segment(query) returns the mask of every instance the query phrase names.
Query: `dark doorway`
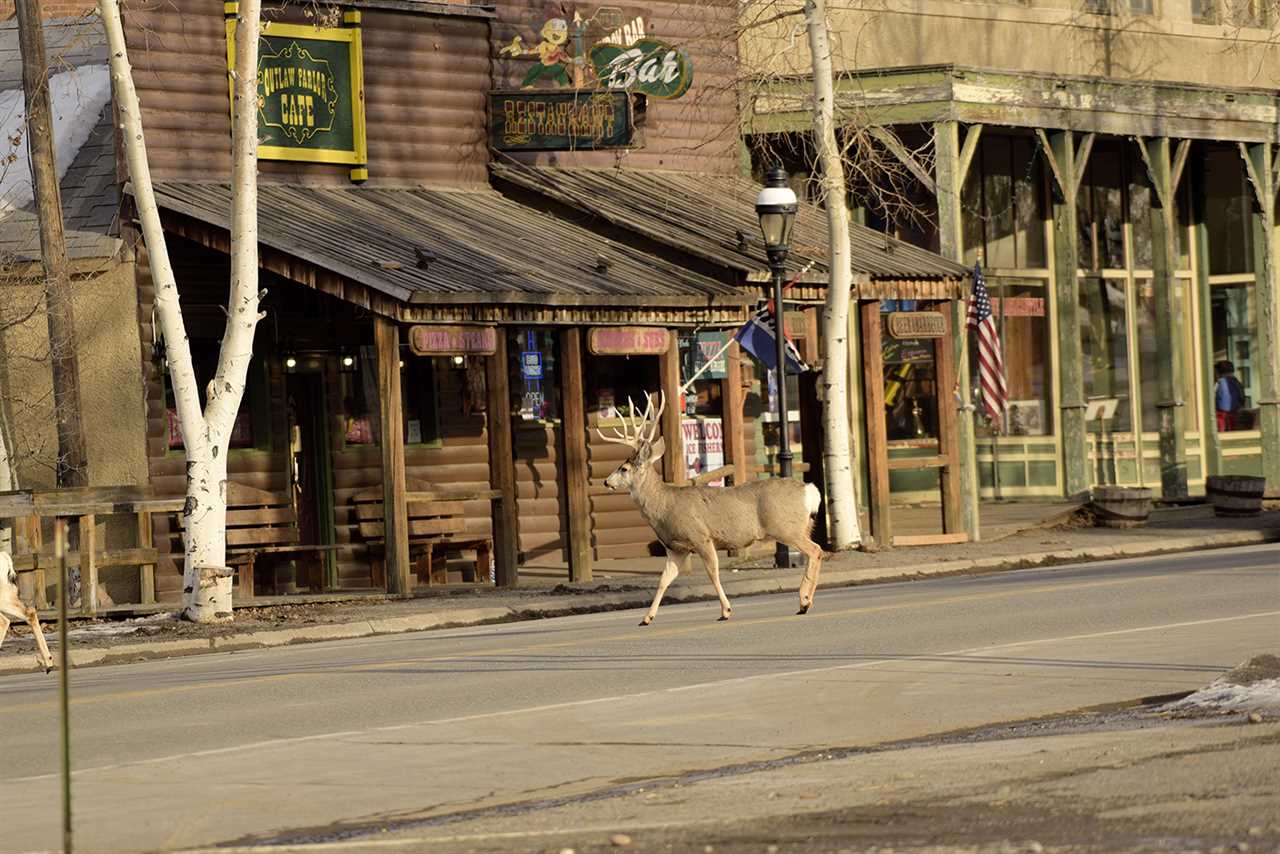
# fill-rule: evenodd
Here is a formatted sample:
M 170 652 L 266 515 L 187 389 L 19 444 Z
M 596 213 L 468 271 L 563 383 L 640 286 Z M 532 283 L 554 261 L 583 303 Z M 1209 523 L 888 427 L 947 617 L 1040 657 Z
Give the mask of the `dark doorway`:
M 300 541 L 305 544 L 331 545 L 334 541 L 334 518 L 332 477 L 323 375 L 317 370 L 287 374 L 286 386 L 288 404 L 289 480 L 291 496 L 298 521 Z M 325 590 L 337 587 L 336 559 L 333 551 L 326 551 L 307 558 L 320 561 L 320 573 Z

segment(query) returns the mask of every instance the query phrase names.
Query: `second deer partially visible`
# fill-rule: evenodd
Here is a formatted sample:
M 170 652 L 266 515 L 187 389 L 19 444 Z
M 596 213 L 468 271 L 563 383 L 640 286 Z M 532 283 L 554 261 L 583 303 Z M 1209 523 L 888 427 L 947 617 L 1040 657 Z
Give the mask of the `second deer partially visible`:
M 666 550 L 667 560 L 653 603 L 640 625 L 647 626 L 654 620 L 664 593 L 695 552 L 701 557 L 721 603 L 721 620 L 728 620 L 733 610 L 720 582 L 717 549 L 741 549 L 763 540 L 774 540 L 799 549 L 807 558 L 806 571 L 799 588 L 799 614 L 805 614 L 811 606 L 820 574 L 823 549 L 810 538 L 814 515 L 821 505 L 821 495 L 816 486 L 791 479 L 760 480 L 728 487 L 678 486 L 665 483 L 652 465 L 663 457 L 666 443 L 656 435 L 665 400 L 661 400 L 656 414 L 650 397 L 641 416 L 624 418 L 624 428 L 609 436 L 596 429 L 602 440 L 631 446 L 635 452 L 604 481 L 610 490 L 628 490 Z

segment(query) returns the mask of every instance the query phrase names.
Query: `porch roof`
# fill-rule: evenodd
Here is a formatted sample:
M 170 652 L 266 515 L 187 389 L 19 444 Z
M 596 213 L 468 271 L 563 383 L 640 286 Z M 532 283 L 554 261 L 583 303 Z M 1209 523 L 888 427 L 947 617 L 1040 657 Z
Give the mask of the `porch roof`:
M 546 306 L 675 307 L 745 306 L 755 298 L 736 287 L 698 274 L 644 250 L 620 244 L 579 226 L 518 203 L 492 190 L 341 188 L 259 184 L 260 244 L 341 276 L 410 307 L 417 305 L 533 304 Z M 232 192 L 228 183 L 157 183 L 155 191 L 159 207 L 229 231 Z
M 769 270 L 754 205 L 760 186 L 744 178 L 669 171 L 534 167 L 521 164 L 491 164 L 495 177 L 692 255 L 740 272 L 753 281 L 767 281 Z M 963 265 L 855 222 L 850 228 L 853 272 L 873 280 L 917 281 L 929 279 L 961 280 L 969 272 Z M 828 229 L 826 214 L 816 205 L 801 202 L 794 226 L 788 265 L 798 269 L 814 261 L 808 280 L 826 282 Z

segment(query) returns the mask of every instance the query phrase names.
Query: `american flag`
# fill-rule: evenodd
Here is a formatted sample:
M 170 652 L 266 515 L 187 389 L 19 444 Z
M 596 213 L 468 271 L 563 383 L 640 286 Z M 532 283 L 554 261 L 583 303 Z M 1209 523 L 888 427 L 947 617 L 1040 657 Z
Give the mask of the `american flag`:
M 967 327 L 976 330 L 978 343 L 979 380 L 982 402 L 988 417 L 997 429 L 1001 430 L 1008 397 L 1001 345 L 980 263 L 974 267 L 973 294 L 968 306 Z

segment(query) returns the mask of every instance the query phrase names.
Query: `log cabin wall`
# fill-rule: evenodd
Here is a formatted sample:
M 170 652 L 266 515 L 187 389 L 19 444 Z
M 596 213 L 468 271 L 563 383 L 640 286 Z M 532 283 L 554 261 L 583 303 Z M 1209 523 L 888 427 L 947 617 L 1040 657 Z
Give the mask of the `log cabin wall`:
M 487 185 L 486 94 L 490 84 L 489 21 L 480 17 L 363 10 L 361 22 L 370 185 Z M 230 181 L 230 100 L 227 80 L 226 39 L 222 4 L 186 0 L 148 6 L 131 6 L 125 13 L 126 39 L 142 110 L 152 176 L 157 181 Z M 260 174 L 263 181 L 349 186 L 348 166 L 261 160 Z M 271 20 L 306 24 L 302 6 L 270 7 L 264 11 Z
M 533 421 L 516 423 L 514 447 L 519 533 L 520 561 L 543 559 L 555 562 L 567 560 L 568 531 L 563 472 L 560 448 L 560 424 Z
M 451 368 L 448 358 L 430 359 L 434 363 L 435 401 L 439 441 L 425 444 L 405 444 L 405 477 L 412 489 L 417 483 L 460 490 L 489 490 L 488 441 L 484 411 L 465 411 L 465 372 Z M 340 587 L 368 587 L 371 583 L 371 567 L 367 548 L 360 540 L 352 498 L 356 493 L 382 484 L 382 457 L 379 445 L 349 446 L 345 443 L 342 406 L 331 407 L 330 441 L 333 475 L 335 542 L 350 546 L 338 550 L 338 578 Z M 488 535 L 492 530 L 490 501 L 464 501 L 467 534 Z M 336 364 L 326 374 L 329 401 L 343 401 Z M 424 358 L 404 353 L 405 361 Z
M 536 49 L 542 40 L 540 31 L 547 20 L 557 18 L 573 21 L 575 14 L 592 23 L 585 31 L 581 51 L 610 33 L 608 27 L 617 21 L 627 26 L 640 17 L 644 23 L 644 35 L 686 50 L 693 67 L 693 84 L 681 98 L 669 100 L 649 98 L 643 116 L 637 115 L 637 146 L 629 149 L 597 151 L 515 152 L 495 154 L 499 162 L 508 158 L 546 166 L 611 167 L 676 170 L 732 175 L 740 172 L 739 119 L 736 89 L 736 3 L 719 0 L 708 2 L 659 2 L 610 5 L 517 0 L 496 4 L 497 18 L 493 23 L 492 61 L 494 89 L 518 89 L 538 60 L 536 55 L 515 57 L 500 52 L 519 36 L 525 49 Z M 562 88 L 548 75 L 532 83 L 535 90 Z M 568 45 L 571 57 L 578 48 Z

